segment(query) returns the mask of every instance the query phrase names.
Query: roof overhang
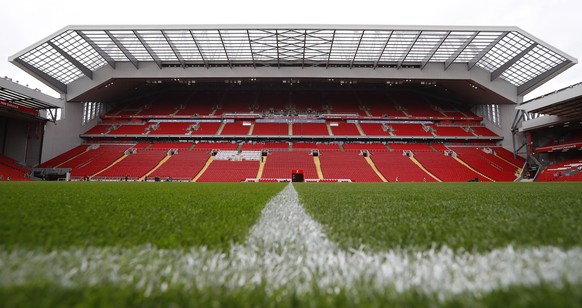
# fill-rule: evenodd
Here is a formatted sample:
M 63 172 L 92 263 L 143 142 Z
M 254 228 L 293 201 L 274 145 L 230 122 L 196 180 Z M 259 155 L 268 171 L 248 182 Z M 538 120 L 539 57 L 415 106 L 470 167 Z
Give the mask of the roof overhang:
M 96 87 L 104 77 L 95 76 L 103 72 L 112 72 L 117 75 L 149 77 L 166 76 L 182 69 L 182 74 L 194 77 L 200 75 L 214 75 L 244 77 L 272 77 L 279 69 L 279 76 L 297 70 L 309 71 L 306 75 L 330 75 L 338 69 L 354 71 L 343 75 L 407 75 L 399 72 L 414 70 L 420 75 L 436 66 L 443 76 L 461 66 L 470 75 L 474 71 L 486 72 L 489 82 L 505 83 L 514 88 L 514 96 L 523 96 L 576 63 L 576 59 L 516 27 L 424 26 L 332 25 L 100 25 L 96 26 L 68 26 L 11 57 L 10 61 L 61 93 L 80 92 L 73 89 L 80 80 L 91 80 Z M 243 71 L 247 76 L 240 76 Z
M 533 99 L 517 107 L 517 109 L 533 114 L 538 114 L 543 116 L 523 122 L 521 131 L 530 130 L 538 128 L 548 127 L 553 125 L 566 124 L 573 121 L 580 121 L 582 118 L 582 82 L 563 89 L 558 90 L 549 94 Z
M 18 110 L 43 110 L 48 109 L 63 108 L 64 104 L 64 101 L 43 93 L 38 90 L 29 88 L 14 82 L 7 78 L 0 78 L 0 106 L 6 106 Z

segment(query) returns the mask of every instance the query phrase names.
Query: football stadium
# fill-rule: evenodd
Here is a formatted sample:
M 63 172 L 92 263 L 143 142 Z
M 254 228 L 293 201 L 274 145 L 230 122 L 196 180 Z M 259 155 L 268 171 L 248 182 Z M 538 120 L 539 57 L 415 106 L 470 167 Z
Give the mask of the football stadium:
M 218 25 L 74 25 L 63 28 L 11 56 L 8 60 L 61 95 L 55 98 L 5 77 L 0 79 L 0 302 L 4 306 L 418 306 L 580 306 L 582 297 L 582 82 L 527 101 L 523 97 L 578 63 L 576 58 L 518 27 L 478 26 Z

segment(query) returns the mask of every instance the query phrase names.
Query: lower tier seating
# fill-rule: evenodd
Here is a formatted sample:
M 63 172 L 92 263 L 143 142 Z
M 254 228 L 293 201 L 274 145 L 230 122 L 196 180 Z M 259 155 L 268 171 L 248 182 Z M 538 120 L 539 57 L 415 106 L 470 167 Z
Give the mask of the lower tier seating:
M 448 182 L 464 182 L 478 178 L 479 181 L 491 181 L 486 178 L 474 172 L 454 159 L 453 157 L 444 155 L 442 152 L 414 152 L 414 157 L 431 173 L 443 181 Z
M 506 162 L 498 158 L 492 154 L 488 154 L 479 148 L 471 147 L 451 147 L 451 150 L 455 151 L 458 155 L 458 157 L 479 172 L 496 181 L 514 181 L 516 178 L 516 174 L 517 168 Z
M 21 166 L 14 160 L 4 155 L 0 155 L 0 181 L 8 181 L 6 180 L 15 181 L 26 181 L 30 180 L 29 175 L 31 171 L 27 168 Z
M 389 182 L 434 182 L 437 181 L 427 174 L 408 157 L 401 152 L 374 152 L 371 157 L 376 167 Z
M 121 179 L 136 180 L 145 175 L 149 171 L 153 169 L 167 154 L 167 150 L 139 150 L 134 154 L 129 154 L 126 158 L 100 173 L 93 178 L 97 180 L 102 179 Z
M 56 167 L 72 169 L 71 175 L 74 180 L 93 176 L 95 180 L 123 179 L 127 176 L 129 180 L 139 179 L 149 172 L 148 178 L 170 178 L 182 181 L 190 181 L 201 171 L 211 154 L 211 150 L 232 154 L 233 159 L 222 161 L 216 158 L 198 181 L 239 181 L 249 178 L 256 178 L 260 162 L 261 150 L 269 151 L 262 175 L 262 179 L 281 178 L 288 179 L 292 169 L 303 169 L 307 179 L 318 179 L 318 174 L 311 151 L 315 150 L 319 152 L 319 159 L 324 179 L 328 180 L 347 179 L 357 182 L 378 182 L 382 180 L 360 152 L 365 150 L 371 154 L 370 158 L 380 173 L 389 181 L 431 181 L 435 180 L 407 156 L 401 155 L 406 151 L 411 151 L 423 167 L 439 179 L 446 182 L 461 182 L 476 179 L 487 182 L 488 178 L 497 181 L 513 181 L 519 166 L 508 160 L 512 159 L 519 164 L 519 159 L 513 159 L 511 152 L 500 147 L 466 146 L 437 144 L 409 143 L 393 143 L 385 144 L 378 142 L 359 143 L 271 142 L 246 142 L 240 143 L 207 141 L 203 142 L 140 142 L 136 144 L 110 144 L 82 145 L 48 161 L 42 165 L 46 168 Z M 563 165 L 553 168 L 548 168 L 537 180 L 555 180 L 564 174 Z M 443 154 L 449 150 L 455 151 L 462 162 Z M 171 149 L 177 149 L 177 153 L 170 156 L 155 170 Z M 115 164 L 111 165 L 124 156 L 127 151 L 127 156 Z M 247 156 L 248 152 L 259 156 Z M 573 164 L 570 169 L 580 167 Z
M 535 180 L 539 181 L 578 181 L 582 180 L 582 158 L 572 158 L 567 160 L 549 165 L 543 170 L 542 170 Z
M 215 160 L 198 180 L 198 182 L 239 182 L 244 181 L 248 178 L 256 178 L 259 167 L 259 161 L 237 161 L 219 160 Z
M 180 150 L 176 154 L 172 155 L 166 162 L 148 176 L 149 179 L 159 178 L 162 180 L 169 178 L 175 181 L 190 181 L 197 175 L 204 166 L 210 156 L 209 151 L 200 150 L 196 151 Z
M 381 180 L 364 158 L 357 152 L 352 151 L 348 152 L 325 152 L 320 155 L 320 159 L 322 172 L 325 179 L 349 179 L 354 182 L 381 182 Z
M 318 177 L 316 168 L 314 163 L 313 156 L 306 152 L 302 151 L 296 152 L 274 152 L 268 155 L 264 170 L 261 178 L 291 179 L 291 170 L 296 169 L 300 169 L 304 170 L 304 177 L 307 179 L 317 179 Z

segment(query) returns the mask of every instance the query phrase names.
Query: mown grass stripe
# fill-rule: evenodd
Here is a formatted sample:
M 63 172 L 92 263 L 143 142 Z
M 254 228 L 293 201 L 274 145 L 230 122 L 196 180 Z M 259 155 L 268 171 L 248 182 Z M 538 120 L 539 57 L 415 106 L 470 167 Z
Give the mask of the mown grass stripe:
M 474 253 L 442 247 L 422 251 L 399 249 L 376 253 L 358 249 L 343 250 L 327 239 L 320 225 L 310 217 L 300 205 L 295 189 L 290 184 L 279 194 L 270 200 L 244 245 L 234 244 L 227 253 L 201 247 L 186 249 L 160 249 L 149 245 L 132 247 L 95 247 L 56 249 L 50 252 L 24 248 L 0 249 L 0 286 L 7 288 L 16 286 L 49 284 L 69 288 L 80 288 L 108 285 L 133 288 L 147 296 L 164 293 L 170 290 L 205 290 L 219 288 L 228 294 L 263 287 L 269 296 L 280 294 L 282 289 L 294 294 L 336 294 L 344 291 L 351 296 L 365 296 L 364 289 L 377 294 L 394 291 L 398 293 L 415 292 L 433 295 L 443 301 L 465 292 L 477 297 L 513 286 L 533 286 L 544 284 L 559 288 L 564 284 L 579 285 L 582 281 L 582 248 L 563 249 L 549 246 L 522 248 L 505 247 L 482 253 Z

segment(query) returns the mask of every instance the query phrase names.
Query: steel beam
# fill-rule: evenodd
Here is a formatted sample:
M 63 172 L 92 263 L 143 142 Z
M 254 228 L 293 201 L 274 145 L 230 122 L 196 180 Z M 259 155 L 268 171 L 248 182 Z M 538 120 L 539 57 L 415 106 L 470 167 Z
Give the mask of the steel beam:
M 491 82 L 499 77 L 508 69 L 527 54 L 528 53 L 536 47 L 539 45 L 537 43 L 533 43 L 530 45 L 518 54 L 502 65 L 491 73 Z
M 421 69 L 422 71 L 425 67 L 430 61 L 434 55 L 438 50 L 444 42 L 447 39 L 451 32 L 449 31 L 440 39 L 438 43 L 434 46 L 423 60 L 421 64 L 420 70 Z
M 63 93 L 67 93 L 67 85 L 58 80 L 33 66 L 25 62 L 19 58 L 17 58 L 12 61 L 16 62 L 19 65 L 33 74 L 36 75 L 45 81 L 59 91 Z
M 114 36 L 111 32 L 106 30 L 105 32 L 108 36 L 113 42 L 133 65 L 137 69 L 139 69 L 139 62 L 132 54 L 122 43 L 121 41 Z
M 47 41 L 47 44 L 60 54 L 73 65 L 77 68 L 86 76 L 92 80 L 93 78 L 93 72 L 83 64 L 77 60 L 75 58 L 65 51 L 51 41 Z
M 88 43 L 103 59 L 107 62 L 109 66 L 115 69 L 115 66 L 116 62 L 98 45 L 91 39 L 86 35 L 85 35 L 83 31 L 76 31 L 76 33 Z
M 208 69 L 209 67 L 207 60 L 206 60 L 197 40 L 192 31 L 193 30 L 189 30 L 191 36 L 200 55 L 203 61 L 206 68 Z
M 480 32 L 476 32 L 464 42 L 463 43 L 446 61 L 445 64 L 445 70 L 447 70 L 450 66 L 466 48 L 477 36 Z
M 166 41 L 172 50 L 174 54 L 180 63 L 183 69 L 184 67 L 185 69 L 185 61 L 178 49 L 175 45 L 163 30 L 161 32 Z
M 393 31 L 390 31 L 390 33 L 386 39 L 384 46 L 380 54 L 374 64 L 373 69 L 376 69 L 384 53 L 386 48 L 390 41 L 391 37 L 393 33 Z
M 161 60 L 157 55 L 154 50 L 150 47 L 146 40 L 139 34 L 139 32 L 134 30 L 133 32 L 143 46 L 151 57 L 152 57 L 153 61 L 157 64 L 160 69 L 162 69 L 162 65 Z
M 422 31 L 419 31 L 414 38 L 412 42 L 408 47 L 405 53 L 404 52 L 397 64 L 397 69 L 398 71 L 401 67 L 406 58 L 416 43 L 418 39 L 422 33 Z
M 511 32 L 502 32 L 502 34 L 500 35 L 487 46 L 478 53 L 473 59 L 468 62 L 468 70 L 470 70 L 495 46 L 506 36 Z

